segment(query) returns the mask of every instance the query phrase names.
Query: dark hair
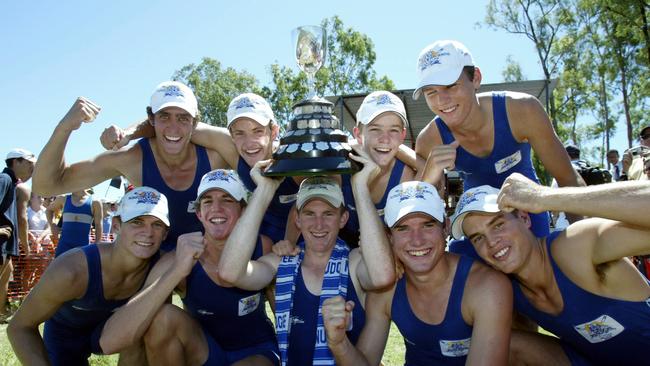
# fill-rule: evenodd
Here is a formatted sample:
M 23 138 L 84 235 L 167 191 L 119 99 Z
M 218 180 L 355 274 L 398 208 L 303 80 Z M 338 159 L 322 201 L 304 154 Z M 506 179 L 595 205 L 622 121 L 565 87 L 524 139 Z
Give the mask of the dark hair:
M 616 153 L 618 156 L 619 154 L 618 150 L 614 149 L 609 149 L 611 150 L 607 151 L 606 155 L 609 155 L 611 153 Z
M 470 81 L 474 81 L 475 73 L 475 66 L 464 66 L 462 72 L 464 72 L 466 74 Z

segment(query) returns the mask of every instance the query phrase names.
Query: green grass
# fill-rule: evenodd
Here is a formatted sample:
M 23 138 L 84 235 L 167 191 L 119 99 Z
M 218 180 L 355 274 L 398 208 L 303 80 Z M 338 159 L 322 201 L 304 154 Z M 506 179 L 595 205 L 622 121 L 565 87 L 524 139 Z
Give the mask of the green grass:
M 404 354 L 405 350 L 403 340 L 400 333 L 394 325 L 391 325 L 390 334 L 383 360 L 384 366 L 395 366 L 404 364 Z M 0 365 L 5 366 L 21 366 L 14 354 L 6 334 L 6 323 L 0 326 Z M 104 356 L 93 355 L 90 359 L 90 365 L 99 366 L 113 366 L 118 364 L 118 355 Z M 177 295 L 173 299 L 174 304 L 181 306 L 181 302 Z M 272 320 L 273 318 L 267 306 L 267 310 Z M 41 330 L 42 333 L 42 325 Z

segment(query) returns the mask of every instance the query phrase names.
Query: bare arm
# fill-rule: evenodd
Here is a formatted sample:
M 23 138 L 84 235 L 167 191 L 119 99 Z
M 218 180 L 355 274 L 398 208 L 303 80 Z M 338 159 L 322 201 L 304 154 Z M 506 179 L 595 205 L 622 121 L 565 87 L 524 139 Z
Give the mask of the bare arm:
M 557 181 L 559 186 L 585 186 L 584 182 L 580 176 L 572 167 L 567 153 L 553 128 L 552 124 L 542 106 L 537 99 L 530 95 L 519 93 L 508 93 L 507 107 L 513 133 L 518 141 L 527 141 L 546 168 Z
M 115 125 L 111 125 L 105 129 L 100 137 L 100 141 L 103 147 L 108 150 L 117 150 L 127 145 L 131 141 L 140 138 L 147 138 L 155 136 L 155 131 L 148 118 L 135 123 L 125 129 L 123 129 Z
M 26 255 L 30 254 L 29 238 L 28 231 L 28 223 L 27 210 L 29 202 L 30 195 L 30 191 L 28 187 L 24 184 L 20 184 L 17 186 L 16 193 L 17 216 L 18 226 L 18 234 L 19 244 L 21 248 Z
M 603 218 L 607 220 L 593 218 L 572 224 L 567 230 L 572 236 L 572 240 L 583 240 L 590 249 L 593 263 L 597 264 L 619 259 L 628 256 L 646 254 L 650 253 L 650 215 L 645 214 L 650 197 L 650 181 L 628 181 L 582 187 L 551 188 L 540 186 L 519 174 L 514 174 L 505 181 L 498 198 L 499 206 L 506 210 L 516 208 L 532 212 L 538 212 L 546 210 L 562 210 L 582 215 Z
M 364 290 L 371 290 L 389 286 L 395 282 L 395 267 L 388 239 L 384 231 L 383 225 L 372 202 L 368 184 L 379 171 L 379 167 L 368 157 L 349 155 L 355 160 L 363 164 L 363 169 L 352 176 L 352 187 L 359 219 L 360 233 L 359 245 L 362 249 L 362 259 L 357 266 L 356 271 L 359 282 Z
M 251 170 L 251 175 L 257 186 L 250 199 L 244 212 L 237 222 L 226 243 L 219 262 L 219 276 L 222 280 L 242 289 L 257 290 L 264 288 L 273 280 L 275 269 L 267 268 L 266 263 L 250 260 L 257 241 L 259 228 L 267 208 L 272 199 L 275 192 L 281 181 L 261 176 L 260 170 L 271 162 L 267 160 L 257 163 Z
M 334 356 L 337 365 L 345 366 L 348 365 L 369 365 L 363 354 L 356 349 L 349 340 L 346 334 L 346 330 L 349 326 L 350 316 L 354 307 L 359 305 L 351 301 L 346 302 L 341 296 L 337 296 L 324 301 L 322 309 L 323 319 L 327 337 L 328 345 Z
M 415 151 L 409 147 L 401 143 L 397 152 L 396 157 L 398 159 L 417 172 L 423 171 L 426 161 L 424 158 L 417 155 Z
M 50 265 L 38 283 L 23 302 L 7 328 L 7 334 L 15 354 L 21 363 L 25 365 L 49 365 L 50 362 L 41 336 L 38 329 L 39 325 L 49 318 L 66 302 L 81 297 L 85 293 L 87 284 L 87 266 L 83 252 L 77 251 L 58 258 Z
M 479 264 L 474 264 L 466 289 L 462 305 L 464 318 L 473 318 L 470 350 L 465 365 L 504 365 L 508 363 L 512 319 L 512 292 L 511 285 L 506 276 Z
M 232 169 L 237 169 L 239 155 L 229 132 L 226 128 L 213 126 L 199 121 L 191 137 L 191 141 L 196 144 L 203 146 L 216 151 L 219 153 Z
M 388 290 L 380 292 L 368 292 L 365 304 L 366 316 L 366 322 L 355 348 L 350 343 L 347 347 L 348 353 L 344 355 L 354 360 L 361 355 L 364 362 L 357 363 L 360 365 L 366 364 L 375 365 L 380 365 L 384 352 L 388 338 L 391 323 L 390 314 L 391 310 L 390 306 L 394 292 L 394 287 Z M 356 363 L 349 363 L 353 365 Z
M 118 175 L 124 175 L 135 184 L 139 182 L 127 168 L 134 165 L 133 160 L 134 156 L 130 155 L 130 150 L 111 151 L 105 152 L 91 159 L 82 161 L 71 165 L 65 164 L 64 151 L 69 138 L 73 131 L 79 128 L 82 122 L 91 122 L 99 111 L 99 107 L 81 96 L 73 105 L 69 111 L 56 127 L 52 135 L 40 154 L 34 170 L 32 187 L 34 191 L 42 195 L 50 195 L 71 192 L 94 186 L 103 181 Z
M 128 303 L 123 306 L 110 317 L 103 328 L 99 343 L 104 353 L 110 354 L 119 352 L 138 342 L 149 327 L 158 309 L 162 306 L 182 280 L 190 273 L 192 268 L 204 250 L 203 236 L 201 232 L 180 235 L 176 251 L 167 253 L 154 267 L 146 279 L 144 288 L 130 299 Z

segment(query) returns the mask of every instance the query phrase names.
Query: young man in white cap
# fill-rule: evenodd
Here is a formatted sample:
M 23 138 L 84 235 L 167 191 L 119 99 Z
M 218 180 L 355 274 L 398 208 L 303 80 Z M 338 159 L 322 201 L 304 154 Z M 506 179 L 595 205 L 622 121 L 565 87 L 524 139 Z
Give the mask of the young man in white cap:
M 356 115 L 356 125 L 353 131 L 354 136 L 361 149 L 379 166 L 380 171 L 369 184 L 371 197 L 380 217 L 383 217 L 383 212 L 389 190 L 403 181 L 412 180 L 415 174 L 414 170 L 407 166 L 400 160 L 396 156 L 405 139 L 408 122 L 404 105 L 398 97 L 387 91 L 375 91 L 365 97 Z M 341 231 L 341 237 L 350 245 L 354 247 L 358 246 L 359 230 L 359 221 L 357 213 L 349 175 L 342 175 L 342 189 L 347 210 L 350 216 L 345 228 Z
M 420 133 L 416 142 L 416 153 L 428 159 L 423 179 L 437 185 L 441 180 L 444 168 L 460 170 L 465 189 L 483 185 L 500 186 L 506 177 L 516 171 L 538 182 L 531 158 L 531 148 L 560 186 L 574 186 L 583 181 L 571 166 L 567 154 L 557 136 L 546 113 L 537 99 L 527 94 L 512 92 L 490 92 L 477 94 L 482 78 L 481 70 L 476 66 L 469 50 L 458 41 L 442 40 L 430 44 L 421 51 L 417 63 L 418 84 L 413 96 L 416 100 L 422 93 L 431 111 L 437 115 Z M 546 212 L 533 217 L 533 231 L 540 237 L 549 233 L 549 218 Z
M 644 364 L 650 344 L 650 284 L 641 275 L 627 257 L 650 253 L 650 216 L 645 214 L 650 197 L 650 184 L 646 182 L 621 182 L 583 187 L 550 188 L 539 185 L 517 173 L 506 179 L 501 191 L 488 186 L 474 187 L 462 196 L 452 223 L 453 237 L 467 236 L 487 264 L 513 277 L 514 304 L 515 309 L 558 337 L 554 338 L 535 333 L 513 334 L 512 359 L 541 364 Z M 536 238 L 530 230 L 530 220 L 527 212 L 540 212 L 545 210 L 564 211 L 591 217 L 572 224 L 566 230 L 555 232 L 544 238 Z
M 26 210 L 29 197 L 29 192 L 22 192 L 16 185 L 26 182 L 31 178 L 36 160 L 35 155 L 29 151 L 21 148 L 14 148 L 5 157 L 6 166 L 0 175 L 0 244 L 1 248 L 0 267 L 0 320 L 4 321 L 11 314 L 7 308 L 7 297 L 8 285 L 13 269 L 11 257 L 19 255 L 19 245 L 26 254 L 30 254 L 27 235 L 27 214 Z
M 249 193 L 234 171 L 218 169 L 203 175 L 195 203 L 197 216 L 203 225 L 204 234 L 199 232 L 180 235 L 175 253 L 167 253 L 155 266 L 146 282 L 146 287 L 108 321 L 100 342 L 111 352 L 117 352 L 139 342 L 143 337 L 149 363 L 153 365 L 226 365 L 234 364 L 277 365 L 279 360 L 278 349 L 272 325 L 265 312 L 263 291 L 259 289 L 252 291 L 241 290 L 221 280 L 219 274 L 223 272 L 220 260 L 225 245 L 243 212 L 249 210 L 246 206 Z M 248 258 L 257 259 L 270 249 L 272 243 L 269 238 L 259 235 L 257 229 L 245 227 L 254 237 L 255 249 Z M 183 300 L 185 310 L 170 304 L 164 304 L 173 291 L 177 292 Z M 242 247 L 238 242 L 230 245 Z
M 121 201 L 116 218 L 116 238 L 114 243 L 90 245 L 72 250 L 52 262 L 36 286 L 25 299 L 8 326 L 7 332 L 15 354 L 22 364 L 87 365 L 91 353 L 105 354 L 103 345 L 99 340 L 104 324 L 114 310 L 126 303 L 129 298 L 141 288 L 157 255 L 161 243 L 168 231 L 169 226 L 167 200 L 164 195 L 149 187 L 139 187 L 127 193 Z M 42 339 L 39 331 L 39 325 L 45 321 L 45 325 Z M 128 351 L 136 351 L 136 347 Z
M 444 204 L 438 195 L 435 187 L 427 183 L 412 181 L 400 184 L 390 191 L 384 217 L 387 224 L 394 257 L 403 264 L 404 274 L 396 285 L 385 291 L 368 293 L 366 299 L 366 325 L 355 348 L 345 335 L 351 309 L 360 305 L 346 302 L 340 297 L 330 299 L 323 308 L 329 346 L 336 358 L 337 365 L 377 365 L 381 362 L 392 319 L 404 337 L 406 349 L 405 365 L 472 365 L 476 364 L 495 365 L 507 365 L 511 322 L 512 292 L 505 276 L 468 257 L 445 252 L 446 225 Z
M 192 203 L 202 175 L 215 168 L 225 167 L 226 163 L 218 152 L 193 144 L 190 139 L 198 120 L 198 110 L 197 101 L 191 89 L 182 83 L 174 81 L 167 81 L 158 85 L 153 93 L 147 110 L 149 121 L 155 131 L 155 137 L 142 139 L 136 144 L 114 151 L 107 151 L 90 159 L 71 164 L 65 163 L 64 152 L 68 138 L 84 122 L 92 122 L 100 110 L 99 106 L 86 98 L 80 97 L 57 126 L 41 154 L 42 158 L 36 166 L 33 184 L 34 191 L 44 195 L 51 195 L 70 192 L 90 187 L 119 175 L 125 176 L 135 187 L 145 185 L 155 188 L 168 197 L 170 205 L 170 233 L 161 248 L 165 251 L 173 250 L 178 234 L 200 230 L 200 225 L 193 212 Z
M 381 222 L 370 200 L 368 184 L 379 169 L 371 160 L 351 155 L 356 160 L 364 165 L 363 169 L 354 175 L 352 181 L 360 219 L 362 252 L 358 249 L 350 250 L 346 243 L 338 238 L 339 230 L 345 225 L 348 215 L 345 209 L 341 190 L 334 178 L 314 177 L 302 181 L 297 197 L 297 224 L 304 239 L 299 245 L 294 256 L 281 256 L 271 253 L 257 260 L 250 260 L 255 244 L 255 229 L 261 224 L 263 212 L 271 200 L 278 183 L 261 175 L 260 171 L 267 162 L 259 162 L 250 172 L 257 185 L 248 207 L 226 245 L 221 259 L 219 276 L 224 280 L 240 288 L 255 290 L 263 288 L 277 278 L 275 291 L 276 325 L 282 365 L 305 365 L 312 364 L 333 365 L 334 361 L 328 349 L 320 309 L 325 299 L 338 295 L 364 305 L 365 301 L 365 291 L 390 285 L 394 280 L 394 266 L 388 243 L 382 232 Z M 352 339 L 356 339 L 364 323 L 364 313 L 361 306 L 354 310 L 353 321 L 349 328 Z

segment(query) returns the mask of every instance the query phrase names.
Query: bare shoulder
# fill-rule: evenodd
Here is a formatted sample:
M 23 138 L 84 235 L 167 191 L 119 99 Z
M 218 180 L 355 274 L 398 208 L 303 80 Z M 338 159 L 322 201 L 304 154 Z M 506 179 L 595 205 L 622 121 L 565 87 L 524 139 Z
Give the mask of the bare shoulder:
M 46 271 L 39 282 L 49 294 L 57 294 L 67 299 L 80 298 L 85 292 L 88 281 L 88 266 L 85 253 L 80 248 L 76 248 L 65 253 L 56 259 L 48 266 Z
M 484 300 L 488 298 L 497 298 L 511 292 L 511 283 L 507 276 L 502 273 L 491 268 L 477 261 L 474 261 L 467 280 L 465 288 L 465 295 L 476 301 L 476 304 L 481 304 L 482 299 Z
M 523 117 L 527 116 L 531 113 L 545 113 L 539 100 L 535 97 L 527 93 L 513 92 L 509 91 L 505 93 L 506 103 L 506 108 L 509 116 L 514 117 Z

